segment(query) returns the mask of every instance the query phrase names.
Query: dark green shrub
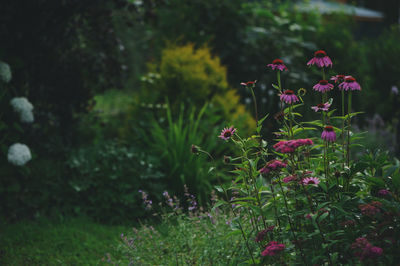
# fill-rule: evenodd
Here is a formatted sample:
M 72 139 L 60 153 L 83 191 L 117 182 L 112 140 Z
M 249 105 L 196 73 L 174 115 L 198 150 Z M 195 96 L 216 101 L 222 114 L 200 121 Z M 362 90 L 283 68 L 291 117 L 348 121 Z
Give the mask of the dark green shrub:
M 75 191 L 74 200 L 78 212 L 84 213 L 99 220 L 111 222 L 121 221 L 125 219 L 131 219 L 142 216 L 144 214 L 141 210 L 142 201 L 138 192 L 141 189 L 151 191 L 150 194 L 160 195 L 162 190 L 165 188 L 162 182 L 163 174 L 158 171 L 159 167 L 159 159 L 148 155 L 134 147 L 123 145 L 115 141 L 107 141 L 95 145 L 70 151 L 67 164 L 71 170 L 67 185 Z

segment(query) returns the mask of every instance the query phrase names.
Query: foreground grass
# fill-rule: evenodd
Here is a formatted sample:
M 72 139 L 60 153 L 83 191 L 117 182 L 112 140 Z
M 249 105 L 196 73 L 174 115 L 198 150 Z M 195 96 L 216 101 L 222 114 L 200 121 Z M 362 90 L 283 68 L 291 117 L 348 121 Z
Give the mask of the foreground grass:
M 4 223 L 0 224 L 0 265 L 96 265 L 101 264 L 101 259 L 106 253 L 111 252 L 118 241 L 121 233 L 128 230 L 129 226 L 113 226 L 97 224 L 87 219 L 81 218 L 71 218 L 64 221 L 51 221 L 43 219 L 36 221 L 26 221 L 20 222 L 10 225 Z

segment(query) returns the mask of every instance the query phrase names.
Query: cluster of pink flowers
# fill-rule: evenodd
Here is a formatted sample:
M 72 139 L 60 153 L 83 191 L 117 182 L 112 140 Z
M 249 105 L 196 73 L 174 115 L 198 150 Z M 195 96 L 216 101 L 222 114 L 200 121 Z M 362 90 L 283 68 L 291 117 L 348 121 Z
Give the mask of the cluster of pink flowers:
M 352 249 L 356 249 L 354 255 L 358 257 L 361 260 L 368 259 L 372 259 L 381 256 L 383 253 L 383 249 L 379 247 L 374 246 L 371 244 L 369 242 L 366 238 L 361 237 L 356 239 L 356 240 L 351 246 Z
M 263 256 L 273 256 L 277 254 L 285 249 L 285 245 L 283 244 L 281 244 L 275 241 L 272 241 L 268 243 L 265 249 L 261 254 Z
M 365 204 L 359 205 L 359 209 L 361 210 L 362 214 L 367 216 L 372 217 L 379 213 L 380 213 L 380 208 L 382 205 L 382 203 L 378 201 L 372 201 L 371 203 L 367 204 Z
M 281 168 L 285 168 L 287 165 L 286 163 L 279 160 L 273 160 L 269 162 L 267 162 L 265 166 L 259 170 L 261 174 L 262 173 L 267 174 L 271 172 L 271 171 L 280 170 Z
M 298 180 L 296 179 L 298 178 L 294 175 L 290 176 L 288 176 L 282 179 L 282 180 L 284 183 L 288 183 L 294 181 Z
M 292 153 L 299 147 L 304 146 L 308 146 L 313 145 L 313 141 L 310 139 L 298 139 L 296 140 L 280 141 L 273 146 L 275 150 L 281 153 Z
M 265 240 L 266 237 L 268 232 L 272 232 L 275 227 L 274 225 L 267 227 L 267 229 L 260 231 L 257 235 L 255 239 L 255 243 L 256 241 L 257 243 L 262 241 Z

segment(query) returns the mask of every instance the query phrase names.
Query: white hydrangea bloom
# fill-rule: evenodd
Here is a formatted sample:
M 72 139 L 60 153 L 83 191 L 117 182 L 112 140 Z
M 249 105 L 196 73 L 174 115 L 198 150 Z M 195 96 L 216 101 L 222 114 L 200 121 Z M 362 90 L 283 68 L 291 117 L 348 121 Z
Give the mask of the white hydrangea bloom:
M 31 155 L 30 149 L 24 144 L 16 143 L 12 145 L 11 145 L 8 150 L 8 155 L 7 157 L 9 162 L 14 165 L 18 166 L 22 166 L 26 164 L 32 158 Z
M 34 108 L 32 104 L 24 97 L 14 97 L 10 102 L 15 112 L 19 114 L 21 122 L 26 123 L 32 123 L 34 122 L 33 109 Z
M 10 66 L 7 63 L 0 61 L 0 80 L 1 80 L 7 83 L 10 82 L 11 78 L 12 78 L 12 74 Z

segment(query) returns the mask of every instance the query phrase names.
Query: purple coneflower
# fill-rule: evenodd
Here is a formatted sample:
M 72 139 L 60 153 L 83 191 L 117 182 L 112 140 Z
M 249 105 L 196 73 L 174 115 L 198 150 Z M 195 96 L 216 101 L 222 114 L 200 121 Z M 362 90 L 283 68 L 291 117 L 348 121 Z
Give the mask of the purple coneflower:
M 280 96 L 280 100 L 288 104 L 291 104 L 299 101 L 298 97 L 294 94 L 294 91 L 290 90 L 285 90 Z
M 347 91 L 350 90 L 352 91 L 357 90 L 361 91 L 361 87 L 360 87 L 359 83 L 357 83 L 355 78 L 351 76 L 346 76 L 343 82 L 339 84 L 339 89 Z
M 274 59 L 272 63 L 267 65 L 267 67 L 271 67 L 273 70 L 277 69 L 281 71 L 287 70 L 286 71 L 289 69 L 285 66 L 285 65 L 283 61 L 284 60 L 278 59 Z
M 218 137 L 224 140 L 227 140 L 231 138 L 236 131 L 236 129 L 232 126 L 229 128 L 224 128 L 221 133 Z
M 345 75 L 337 75 L 333 76 L 329 79 L 335 82 L 336 83 L 342 83 L 344 81 L 345 77 Z
M 313 87 L 314 90 L 324 93 L 333 89 L 334 86 L 331 84 L 326 80 L 320 80 L 319 83 L 318 83 L 315 85 Z
M 303 178 L 302 180 L 302 184 L 307 185 L 313 185 L 315 186 L 319 184 L 320 182 L 320 180 L 318 178 L 314 177 L 306 177 L 308 178 Z
M 329 142 L 333 142 L 336 141 L 336 134 L 332 126 L 325 126 L 325 127 L 321 135 L 321 137 L 324 141 L 325 140 Z
M 331 66 L 332 68 L 332 63 L 331 59 L 327 56 L 326 52 L 322 50 L 319 50 L 314 53 L 314 58 L 313 58 L 306 64 L 309 65 L 314 65 L 314 64 L 321 68 Z
M 330 103 L 328 102 L 324 103 L 321 103 L 316 106 L 312 106 L 311 109 L 312 109 L 316 112 L 321 111 L 328 111 L 331 105 L 332 104 L 328 104 Z
M 248 87 L 254 88 L 257 81 L 256 79 L 255 81 L 251 81 L 239 83 L 242 85 Z

